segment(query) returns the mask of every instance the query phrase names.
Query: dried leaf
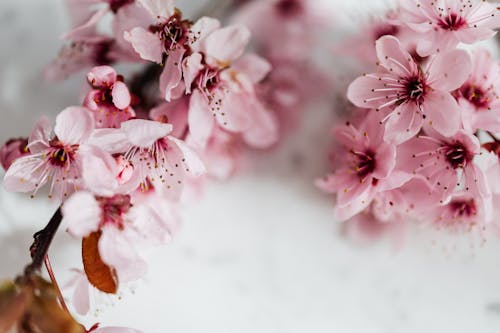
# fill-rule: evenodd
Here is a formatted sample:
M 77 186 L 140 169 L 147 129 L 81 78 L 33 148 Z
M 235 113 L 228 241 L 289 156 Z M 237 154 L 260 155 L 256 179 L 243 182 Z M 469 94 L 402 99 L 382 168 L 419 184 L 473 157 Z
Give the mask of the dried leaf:
M 116 294 L 118 287 L 118 281 L 116 272 L 102 261 L 98 249 L 98 243 L 101 236 L 101 232 L 94 232 L 82 240 L 82 258 L 85 272 L 90 283 L 100 291 L 111 294 Z

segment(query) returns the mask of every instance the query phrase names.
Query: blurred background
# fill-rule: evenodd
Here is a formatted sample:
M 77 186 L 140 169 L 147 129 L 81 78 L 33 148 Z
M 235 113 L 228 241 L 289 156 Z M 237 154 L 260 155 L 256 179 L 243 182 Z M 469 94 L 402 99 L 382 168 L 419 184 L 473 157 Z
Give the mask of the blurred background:
M 319 103 L 309 112 L 304 114 L 300 129 L 274 152 L 255 154 L 256 164 L 227 183 L 210 183 L 201 199 L 184 209 L 184 222 L 178 235 L 170 245 L 151 254 L 149 274 L 146 279 L 126 289 L 119 299 L 106 299 L 104 305 L 86 319 L 86 323 L 96 322 L 138 328 L 146 333 L 237 332 L 282 333 L 315 332 L 369 333 L 414 332 L 500 332 L 500 240 L 490 237 L 484 245 L 469 235 L 447 235 L 442 231 L 413 228 L 396 239 L 390 235 L 369 244 L 361 244 L 345 238 L 341 226 L 333 219 L 333 201 L 314 188 L 313 181 L 328 169 L 327 154 L 335 109 Z M 0 8 L 0 140 L 27 135 L 38 116 L 45 114 L 52 118 L 66 106 L 78 104 L 82 92 L 83 73 L 65 82 L 49 83 L 42 81 L 41 70 L 57 53 L 62 43 L 59 37 L 68 29 L 63 0 L 1 0 Z M 13 278 L 28 261 L 28 249 L 33 233 L 44 226 L 57 207 L 42 197 L 30 200 L 28 196 L 7 193 L 2 189 L 0 193 L 0 278 Z M 354 29 L 358 29 L 373 15 L 390 5 L 390 1 L 376 0 L 328 0 L 335 9 L 337 26 L 330 39 L 337 40 Z M 52 265 L 62 284 L 69 278 L 69 269 L 80 266 L 79 243 L 60 232 L 51 251 Z M 333 53 L 322 55 L 337 78 L 335 94 L 342 93 L 348 79 L 340 60 Z M 209 1 L 179 0 L 178 4 L 188 17 Z

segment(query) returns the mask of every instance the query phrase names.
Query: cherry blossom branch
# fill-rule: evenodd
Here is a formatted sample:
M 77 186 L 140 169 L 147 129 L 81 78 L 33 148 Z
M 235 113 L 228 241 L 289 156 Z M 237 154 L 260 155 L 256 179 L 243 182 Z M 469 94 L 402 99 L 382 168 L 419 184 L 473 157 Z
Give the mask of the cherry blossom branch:
M 59 227 L 62 221 L 62 217 L 61 208 L 59 207 L 54 214 L 44 229 L 34 234 L 34 241 L 30 248 L 30 254 L 33 262 L 26 267 L 24 272 L 25 276 L 31 276 L 36 272 L 40 270 L 45 261 L 47 254 L 48 250 Z

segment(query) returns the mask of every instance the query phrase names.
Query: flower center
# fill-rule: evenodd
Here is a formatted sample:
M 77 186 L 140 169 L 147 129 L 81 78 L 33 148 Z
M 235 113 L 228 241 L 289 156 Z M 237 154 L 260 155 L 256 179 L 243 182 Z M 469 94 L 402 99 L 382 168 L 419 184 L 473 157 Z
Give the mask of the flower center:
M 455 169 L 460 168 L 464 168 L 467 164 L 467 163 L 472 161 L 473 155 L 468 152 L 464 145 L 460 142 L 456 142 L 451 144 L 446 147 L 444 152 L 446 161 Z
M 132 206 L 131 199 L 129 195 L 116 195 L 112 197 L 95 197 L 101 208 L 102 213 L 101 218 L 101 227 L 107 224 L 112 224 L 122 230 L 124 226 L 123 214 L 124 216 L 129 211 Z
M 375 154 L 372 150 L 368 150 L 364 152 L 360 152 L 352 151 L 350 152 L 356 157 L 354 169 L 361 182 L 363 181 L 375 170 L 376 164 L 375 158 Z
M 487 108 L 489 105 L 489 98 L 485 92 L 480 88 L 474 85 L 470 84 L 468 84 L 460 89 L 461 92 L 464 98 L 465 98 L 472 104 L 478 108 Z
M 51 149 L 49 156 L 49 162 L 53 165 L 59 167 L 63 167 L 67 166 L 72 163 L 75 158 L 75 153 L 78 146 L 77 145 L 71 146 L 66 146 L 55 137 L 50 143 Z
M 214 68 L 206 67 L 206 69 L 199 72 L 197 79 L 193 82 L 197 85 L 192 89 L 198 88 L 205 93 L 209 94 L 213 92 L 219 85 L 220 81 L 220 70 Z
M 299 0 L 282 0 L 275 4 L 278 13 L 284 16 L 294 16 L 300 14 L 303 10 L 303 6 Z
M 188 34 L 190 23 L 188 20 L 183 20 L 179 12 L 178 12 L 173 15 L 164 23 L 159 23 L 159 24 L 150 26 L 149 29 L 152 33 L 156 33 L 163 42 L 164 46 L 164 49 L 167 54 L 171 50 L 177 45 L 184 45 L 187 41 Z
M 408 80 L 405 86 L 406 91 L 406 95 L 408 99 L 416 102 L 421 102 L 422 99 L 425 94 L 426 86 L 424 81 L 421 77 L 415 76 L 417 77 L 413 77 Z
M 460 200 L 452 201 L 449 205 L 451 211 L 454 217 L 471 217 L 476 215 L 477 213 L 477 208 L 474 199 L 469 199 L 471 200 Z
M 456 31 L 462 28 L 467 24 L 464 18 L 454 13 L 450 13 L 447 17 L 442 17 L 438 24 L 441 28 L 445 30 Z

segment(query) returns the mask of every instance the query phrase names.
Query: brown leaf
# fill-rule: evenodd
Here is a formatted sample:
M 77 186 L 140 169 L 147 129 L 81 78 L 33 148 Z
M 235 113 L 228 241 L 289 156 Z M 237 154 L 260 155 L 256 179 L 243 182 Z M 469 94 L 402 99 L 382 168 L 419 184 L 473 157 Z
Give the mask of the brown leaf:
M 113 294 L 117 294 L 118 282 L 116 272 L 102 261 L 98 249 L 98 243 L 101 236 L 101 231 L 92 233 L 87 237 L 82 240 L 82 258 L 85 272 L 90 283 L 99 290 L 106 293 Z

